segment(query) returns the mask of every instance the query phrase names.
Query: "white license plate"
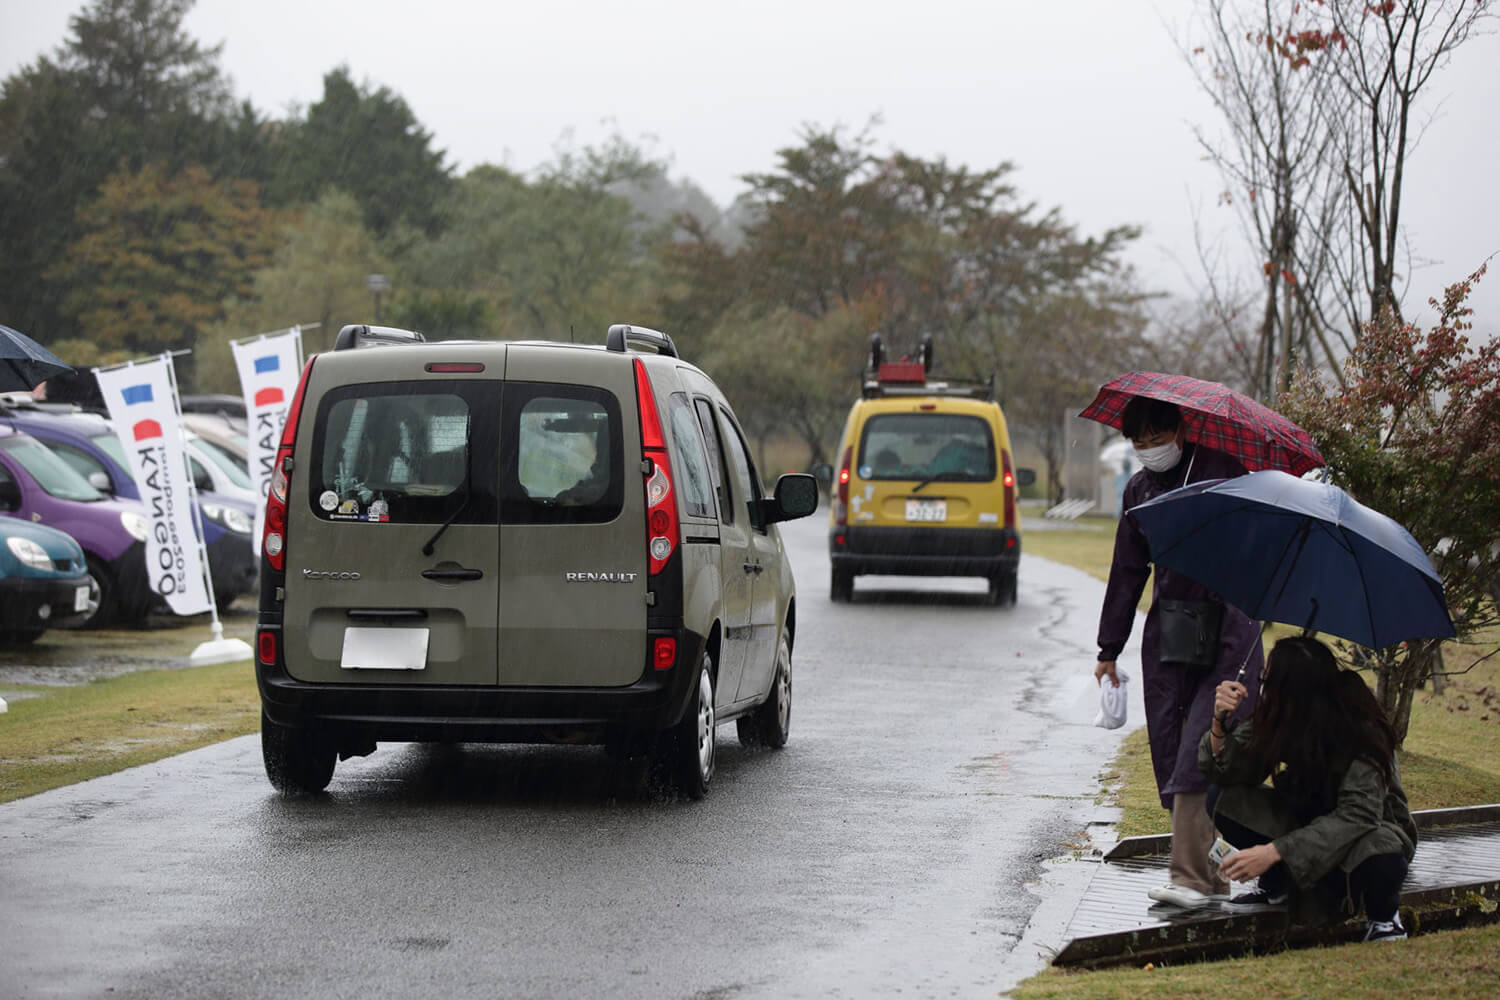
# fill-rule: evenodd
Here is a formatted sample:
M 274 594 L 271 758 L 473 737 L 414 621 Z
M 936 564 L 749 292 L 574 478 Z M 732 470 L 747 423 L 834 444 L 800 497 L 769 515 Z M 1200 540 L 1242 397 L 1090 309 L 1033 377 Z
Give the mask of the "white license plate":
M 340 666 L 345 669 L 407 670 L 420 670 L 425 668 L 429 634 L 428 628 L 350 627 L 345 629 Z
M 939 499 L 907 499 L 906 504 L 906 521 L 911 522 L 944 522 L 946 518 L 946 501 Z
M 76 586 L 74 595 L 73 610 L 77 612 L 87 611 L 90 589 L 88 585 Z

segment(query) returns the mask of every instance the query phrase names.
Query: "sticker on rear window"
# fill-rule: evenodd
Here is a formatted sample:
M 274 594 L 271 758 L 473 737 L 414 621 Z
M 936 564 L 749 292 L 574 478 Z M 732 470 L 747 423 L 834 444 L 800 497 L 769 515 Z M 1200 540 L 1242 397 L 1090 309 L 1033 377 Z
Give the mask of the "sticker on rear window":
M 322 509 L 331 513 L 337 507 L 339 502 L 337 494 L 331 490 L 327 490 L 320 495 L 319 499 L 319 503 Z

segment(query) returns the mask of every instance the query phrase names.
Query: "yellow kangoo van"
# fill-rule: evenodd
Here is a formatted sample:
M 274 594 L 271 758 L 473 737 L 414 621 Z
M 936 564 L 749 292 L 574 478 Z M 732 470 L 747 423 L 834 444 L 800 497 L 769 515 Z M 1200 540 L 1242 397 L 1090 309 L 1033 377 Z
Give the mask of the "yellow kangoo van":
M 851 600 L 855 575 L 985 576 L 991 604 L 1015 604 L 1021 541 L 1017 501 L 1019 487 L 1034 481 L 1034 471 L 1015 467 L 1005 416 L 993 396 L 993 384 L 933 379 L 930 374 L 933 355 L 931 335 L 924 336 L 918 360 L 886 361 L 879 334 L 871 334 L 870 365 L 863 378 L 862 395 L 851 407 L 836 455 L 830 534 L 831 577 L 830 596 L 836 602 Z

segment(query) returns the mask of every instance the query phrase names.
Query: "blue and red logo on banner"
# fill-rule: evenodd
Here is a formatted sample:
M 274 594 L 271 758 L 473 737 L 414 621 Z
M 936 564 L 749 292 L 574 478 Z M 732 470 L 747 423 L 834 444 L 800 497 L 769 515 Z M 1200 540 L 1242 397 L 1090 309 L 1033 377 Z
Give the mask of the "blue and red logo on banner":
M 147 383 L 122 388 L 121 394 L 125 404 L 129 406 L 153 402 L 152 386 Z M 147 439 L 163 437 L 160 422 L 151 419 L 147 419 L 132 424 L 133 439 L 137 442 Z
M 271 405 L 285 401 L 282 389 L 278 387 L 265 387 L 255 391 L 253 397 L 253 404 L 258 407 Z M 257 376 L 279 371 L 279 356 L 272 354 L 255 358 L 253 362 L 254 371 Z

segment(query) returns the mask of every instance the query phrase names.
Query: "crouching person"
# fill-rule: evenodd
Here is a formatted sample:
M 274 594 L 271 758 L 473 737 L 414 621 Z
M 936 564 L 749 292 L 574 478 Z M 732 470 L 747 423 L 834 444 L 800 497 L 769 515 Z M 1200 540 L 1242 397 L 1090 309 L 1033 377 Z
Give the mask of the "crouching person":
M 1288 902 L 1295 923 L 1324 923 L 1365 910 L 1368 940 L 1406 938 L 1399 916 L 1400 889 L 1415 849 L 1417 835 L 1400 781 L 1395 754 L 1395 733 L 1359 674 L 1340 669 L 1330 649 L 1314 638 L 1298 637 L 1277 641 L 1265 663 L 1260 696 L 1248 722 L 1225 731 L 1224 722 L 1249 694 L 1243 684 L 1223 680 L 1215 692 L 1215 720 L 1199 745 L 1199 767 L 1212 783 L 1205 803 L 1220 833 L 1237 851 L 1222 863 L 1221 873 L 1238 883 L 1258 880 L 1255 887 L 1230 899 L 1230 906 Z

